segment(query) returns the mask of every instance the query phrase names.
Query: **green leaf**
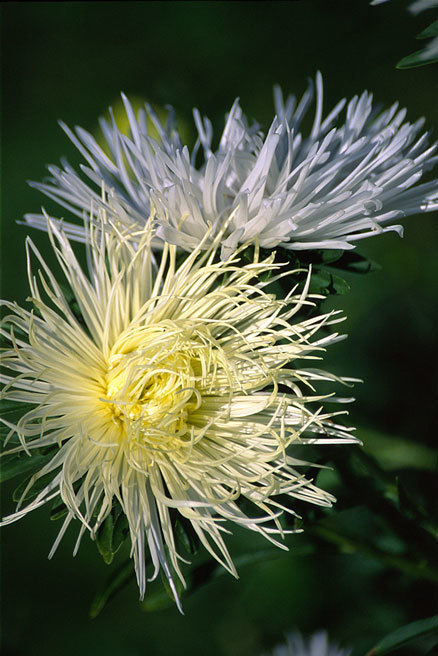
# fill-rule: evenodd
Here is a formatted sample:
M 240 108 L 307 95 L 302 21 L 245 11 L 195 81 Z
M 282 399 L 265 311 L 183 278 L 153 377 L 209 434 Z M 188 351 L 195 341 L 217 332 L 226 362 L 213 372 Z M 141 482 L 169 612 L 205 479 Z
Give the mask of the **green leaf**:
M 39 470 L 49 461 L 52 456 L 52 454 L 41 455 L 43 454 L 34 453 L 30 456 L 24 453 L 15 455 L 5 456 L 0 462 L 0 482 L 3 482 L 20 474 L 31 472 L 35 472 Z
M 205 585 L 217 578 L 227 574 L 227 570 L 213 558 L 210 559 L 190 568 L 189 572 L 185 575 L 187 586 L 185 590 L 179 579 L 175 576 L 174 580 L 179 596 L 184 592 L 186 595 L 195 592 Z M 150 584 L 144 601 L 141 604 L 141 608 L 146 611 L 153 611 L 160 610 L 176 605 L 167 578 L 161 573 L 161 581 L 156 581 Z M 233 561 L 238 570 L 246 566 L 269 561 L 285 555 L 281 550 L 268 548 L 236 556 Z M 303 552 L 307 555 L 308 549 Z
M 322 294 L 326 296 L 334 294 L 339 294 L 341 295 L 347 293 L 350 289 L 350 287 L 344 279 L 328 270 L 324 269 L 315 268 L 311 278 L 310 287 L 310 292 L 315 293 Z
M 432 38 L 438 36 L 438 20 L 436 21 L 435 21 L 424 30 L 416 37 L 417 39 Z
M 160 571 L 161 578 L 150 585 L 146 593 L 145 599 L 140 604 L 142 609 L 148 612 L 151 612 L 161 610 L 175 606 L 175 599 L 166 576 Z M 177 592 L 179 598 L 184 589 L 184 587 L 179 578 L 174 577 L 174 582 Z
M 34 483 L 27 491 L 24 497 L 22 496 L 27 486 L 31 480 L 36 474 L 23 480 L 13 492 L 13 499 L 15 502 L 29 500 L 37 496 L 51 480 L 53 480 L 54 475 L 52 471 L 36 479 Z
M 192 567 L 189 573 L 187 588 L 186 593 L 192 592 L 207 584 L 212 580 L 227 574 L 227 570 L 214 559 L 210 559 L 196 566 Z M 240 571 L 242 567 L 266 562 L 283 557 L 285 554 L 280 549 L 268 548 L 254 551 L 236 556 L 232 559 L 237 570 Z M 310 547 L 306 546 L 301 552 L 298 549 L 294 549 L 294 555 L 308 555 Z
M 403 58 L 397 63 L 396 68 L 402 69 L 418 67 L 434 63 L 438 63 L 438 57 L 433 51 L 429 53 L 426 46 L 426 48 L 415 52 Z M 436 39 L 438 36 L 438 21 L 435 21 L 419 34 L 417 35 L 416 39 L 427 39 L 431 38 Z
M 190 521 L 181 516 L 174 518 L 175 533 L 175 537 L 178 547 L 183 546 L 186 551 L 191 555 L 196 555 L 199 548 L 199 538 L 192 526 Z
M 56 498 L 53 504 L 53 506 L 50 515 L 50 520 L 55 521 L 63 517 L 67 514 L 68 510 L 68 509 L 64 503 L 59 503 L 59 498 Z
M 112 514 L 110 513 L 99 528 L 96 538 L 96 544 L 99 552 L 102 556 L 105 563 L 109 564 L 113 561 L 114 554 L 112 550 L 112 539 L 114 527 L 114 522 Z
M 311 263 L 315 269 L 321 265 L 333 267 L 345 271 L 362 274 L 376 271 L 381 269 L 380 265 L 355 250 L 346 251 L 338 249 L 327 249 L 307 251 L 300 252 L 299 259 L 295 252 L 279 248 L 280 254 L 279 261 L 288 261 L 292 268 L 298 268 L 303 267 L 307 269 Z
M 117 518 L 114 524 L 114 529 L 112 539 L 112 544 L 113 554 L 116 554 L 124 542 L 127 538 L 129 534 L 129 526 L 128 519 L 120 507 L 120 513 Z
M 377 459 L 381 467 L 386 471 L 393 471 L 401 468 L 414 467 L 417 469 L 434 471 L 438 464 L 438 454 L 431 448 L 426 445 L 399 436 L 391 435 L 373 429 L 357 426 L 357 433 L 363 442 L 363 450 Z
M 344 251 L 336 249 L 325 249 L 320 252 L 320 256 L 321 260 L 324 264 L 330 264 L 337 261 L 343 257 Z
M 423 519 L 430 520 L 438 528 L 438 511 L 436 503 L 436 495 L 437 487 L 436 472 L 417 471 L 413 469 L 401 471 L 398 475 L 398 494 L 399 506 L 404 513 L 408 514 L 418 521 Z
M 16 413 L 20 413 L 20 415 L 24 415 L 26 412 L 35 407 L 35 404 L 18 402 L 18 401 L 7 400 L 3 400 L 0 404 L 0 416 L 5 417 Z
M 340 258 L 338 258 L 333 266 L 339 269 L 350 272 L 362 274 L 370 273 L 376 271 L 381 270 L 381 266 L 377 263 L 362 255 L 355 251 L 345 251 Z
M 165 586 L 159 580 L 157 589 L 152 591 L 149 589 L 146 594 L 145 598 L 140 605 L 141 609 L 148 612 L 152 612 L 166 609 L 175 605 L 175 601 L 173 597 L 170 596 Z
M 331 517 L 331 521 L 326 520 L 315 525 L 306 527 L 307 535 L 312 535 L 336 546 L 342 553 L 360 553 L 381 563 L 384 567 L 397 569 L 412 578 L 416 580 L 420 578 L 433 583 L 438 582 L 438 568 L 430 565 L 426 562 L 424 558 L 420 560 L 415 560 L 410 556 L 385 549 L 375 545 L 374 541 L 358 536 L 348 534 L 342 527 L 338 528 Z
M 385 546 L 376 550 L 376 546 L 371 542 L 364 547 L 366 552 L 393 567 L 397 567 L 411 576 L 419 577 L 432 581 L 438 581 L 438 568 L 436 564 L 436 541 L 434 537 L 432 524 L 417 521 L 406 515 L 399 506 L 395 474 L 381 470 L 378 462 L 358 447 L 351 447 L 347 452 L 337 451 L 332 457 L 332 461 L 345 489 L 349 490 L 348 507 L 363 504 L 366 498 L 367 509 L 388 526 L 395 537 L 405 545 L 405 554 L 387 552 Z M 348 498 L 344 497 L 344 507 Z
M 396 68 L 399 69 L 413 68 L 422 66 L 434 63 L 438 63 L 438 56 L 430 59 L 424 57 L 424 50 L 420 50 L 407 56 L 403 58 L 397 63 Z
M 0 402 L 0 417 L 13 425 L 19 417 L 20 418 L 35 407 L 35 404 L 19 402 L 5 399 Z M 5 454 L 9 447 L 14 447 L 20 444 L 19 436 L 7 425 L 1 422 L 0 423 L 0 439 L 3 443 L 9 435 L 11 432 L 11 434 L 8 440 L 8 444 L 5 448 Z
M 93 619 L 97 617 L 111 598 L 128 584 L 134 577 L 134 573 L 133 566 L 130 560 L 128 560 L 112 573 L 110 577 L 96 594 L 92 602 L 89 613 L 90 618 Z
M 425 619 L 413 622 L 398 629 L 384 638 L 374 647 L 368 652 L 367 656 L 380 656 L 388 653 L 416 639 L 432 635 L 438 635 L 438 615 Z
M 110 513 L 103 522 L 98 531 L 96 537 L 96 545 L 106 564 L 110 564 L 113 560 L 114 556 L 120 548 L 128 535 L 129 531 L 128 523 L 125 515 L 119 505 L 113 507 Z

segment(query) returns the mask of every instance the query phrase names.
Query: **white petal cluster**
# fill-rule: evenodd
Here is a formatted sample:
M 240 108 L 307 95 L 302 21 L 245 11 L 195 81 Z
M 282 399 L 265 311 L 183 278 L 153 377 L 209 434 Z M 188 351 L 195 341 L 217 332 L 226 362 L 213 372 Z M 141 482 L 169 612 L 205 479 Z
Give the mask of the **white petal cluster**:
M 396 104 L 384 111 L 372 107 L 372 95 L 366 92 L 349 100 L 342 100 L 324 118 L 322 77 L 317 73 L 315 86 L 312 82 L 299 102 L 292 95 L 284 102 L 280 89 L 275 90 L 276 115 L 266 135 L 254 124 L 249 124 L 236 100 L 227 116 L 218 146 L 214 149 L 212 124 L 195 109 L 194 116 L 198 137 L 193 151 L 181 143 L 172 112 L 164 127 L 149 106 L 136 117 L 128 100 L 124 98 L 130 129 L 130 136 L 122 134 L 114 122 L 100 121 L 107 145 L 105 153 L 93 136 L 81 128 L 64 128 L 87 162 L 82 171 L 88 180 L 83 179 L 65 162 L 62 168 L 50 166 L 51 178 L 44 184 L 32 184 L 79 217 L 93 204 L 95 213 L 103 207 L 114 220 L 121 206 L 126 214 L 128 226 L 136 234 L 152 211 L 158 226 L 157 236 L 188 251 L 203 243 L 205 247 L 222 231 L 222 257 L 226 257 L 241 244 L 257 240 L 263 248 L 282 247 L 297 250 L 320 248 L 352 249 L 357 240 L 391 230 L 403 232 L 399 221 L 410 215 L 438 209 L 438 180 L 417 184 L 424 173 L 437 163 L 436 144 L 429 145 L 429 133 L 422 133 L 423 118 L 412 124 L 404 120 L 407 112 Z M 302 127 L 313 102 L 315 106 L 313 122 L 307 137 Z M 64 223 L 70 235 L 80 239 L 83 235 L 83 227 Z M 31 225 L 43 227 L 46 221 L 39 215 L 27 215 L 26 220 Z M 159 134 L 158 141 L 148 135 L 147 122 L 153 123 Z
M 33 499 L 3 521 L 9 524 L 56 497 L 66 506 L 68 512 L 52 553 L 72 519 L 82 522 L 78 542 L 86 529 L 94 537 L 116 503 L 128 519 L 134 564 L 142 597 L 147 579 L 162 570 L 178 599 L 174 578 L 184 581 L 175 534 L 174 514 L 189 524 L 203 546 L 232 574 L 237 574 L 224 539 L 230 522 L 256 532 L 282 547 L 276 538 L 287 533 L 279 519 L 283 512 L 295 513 L 278 495 L 327 506 L 334 498 L 314 485 L 302 470 L 309 467 L 294 450 L 295 445 L 355 443 L 350 430 L 336 423 L 337 412 L 325 412 L 313 384 L 339 379 L 307 363 L 319 359 L 326 346 L 341 339 L 336 333 L 313 337 L 320 328 L 342 320 L 332 314 L 300 319 L 301 308 L 313 305 L 307 285 L 299 292 L 294 284 L 294 272 L 289 273 L 292 288 L 284 300 L 274 297 L 263 278 L 282 266 L 274 264 L 274 255 L 261 262 L 256 251 L 252 262 L 243 265 L 237 257 L 217 262 L 220 233 L 210 249 L 198 248 L 178 265 L 176 246 L 164 246 L 158 269 L 153 264 L 151 220 L 134 243 L 109 225 L 101 211 L 101 226 L 87 234 L 89 273 L 83 271 L 65 234 L 49 221 L 48 228 L 55 253 L 71 292 L 70 299 L 30 240 L 28 246 L 32 311 L 4 300 L 8 312 L 1 323 L 0 334 L 10 346 L 3 351 L 2 398 L 35 406 L 14 423 L 1 419 L 10 429 L 11 453 L 27 453 L 30 458 L 34 449 L 52 449 L 49 462 L 32 478 L 22 497 L 46 475 L 49 480 Z M 31 260 L 36 257 L 40 275 L 32 275 Z M 147 559 L 151 559 L 153 572 L 146 574 Z
M 336 646 L 329 643 L 328 637 L 325 631 L 318 631 L 311 636 L 308 640 L 304 639 L 298 632 L 291 633 L 287 635 L 286 643 L 275 647 L 268 656 L 350 656 L 352 650 L 346 649 L 341 649 Z

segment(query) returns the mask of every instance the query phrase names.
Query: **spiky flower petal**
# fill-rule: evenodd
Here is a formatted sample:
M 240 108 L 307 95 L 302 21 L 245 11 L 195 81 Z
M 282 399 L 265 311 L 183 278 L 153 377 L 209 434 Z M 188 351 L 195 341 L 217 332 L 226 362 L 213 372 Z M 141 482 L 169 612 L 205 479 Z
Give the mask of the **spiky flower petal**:
M 312 83 L 298 104 L 293 95 L 284 102 L 279 88 L 275 93 L 276 116 L 265 136 L 257 124 L 249 125 L 237 101 L 232 105 L 217 150 L 212 149 L 213 133 L 211 123 L 194 110 L 198 139 L 192 154 L 181 142 L 172 112 L 166 126 L 162 125 L 149 106 L 136 117 L 128 100 L 123 96 L 130 127 L 130 136 L 122 135 L 115 122 L 101 121 L 107 153 L 100 147 L 92 135 L 80 128 L 63 128 L 88 163 L 82 167 L 87 183 L 65 162 L 62 168 L 48 167 L 52 176 L 46 184 L 32 184 L 80 218 L 93 199 L 96 211 L 103 206 L 112 217 L 122 207 L 133 232 L 143 227 L 151 210 L 160 226 L 158 236 L 189 251 L 202 242 L 206 248 L 228 221 L 222 242 L 222 256 L 227 257 L 238 245 L 257 239 L 262 247 L 272 248 L 278 245 L 295 250 L 318 248 L 352 249 L 357 240 L 391 230 L 401 233 L 402 227 L 394 222 L 413 214 L 438 209 L 438 181 L 416 184 L 437 161 L 436 144 L 428 146 L 428 133 L 422 134 L 423 118 L 412 124 L 405 121 L 406 111 L 396 104 L 382 112 L 372 106 L 372 95 L 366 92 L 348 102 L 344 122 L 339 118 L 346 102 L 342 99 L 324 119 L 322 79 L 319 73 L 316 78 L 315 115 L 309 136 L 302 135 L 302 122 L 315 96 L 315 89 Z M 39 215 L 26 215 L 29 225 L 44 227 L 46 221 Z M 153 123 L 159 135 L 159 143 L 147 135 L 147 121 Z M 73 237 L 82 238 L 83 228 L 69 223 L 68 229 Z M 203 152 L 203 164 L 197 165 L 200 146 Z M 102 183 L 109 194 L 101 196 Z M 211 225 L 210 238 L 204 239 Z
M 325 346 L 340 338 L 336 334 L 313 338 L 320 327 L 339 321 L 338 316 L 324 315 L 298 320 L 300 309 L 313 303 L 308 296 L 308 282 L 302 291 L 292 290 L 283 301 L 275 298 L 260 277 L 278 268 L 272 256 L 260 262 L 256 251 L 253 261 L 243 266 L 236 258 L 221 262 L 214 258 L 221 235 L 202 256 L 203 243 L 178 266 L 175 246 L 165 246 L 158 270 L 154 268 L 151 221 L 134 242 L 114 229 L 108 230 L 103 216 L 100 228 L 91 227 L 87 240 L 89 275 L 84 274 L 64 233 L 49 220 L 48 228 L 54 251 L 73 295 L 73 306 L 30 239 L 27 243 L 29 262 L 35 255 L 41 268 L 36 278 L 28 269 L 33 312 L 4 301 L 10 312 L 3 320 L 1 332 L 11 345 L 4 353 L 4 398 L 35 405 L 17 423 L 8 425 L 20 442 L 11 452 L 51 447 L 54 457 L 32 478 L 31 485 L 50 473 L 51 480 L 32 501 L 4 520 L 7 524 L 59 495 L 69 511 L 53 549 L 73 518 L 94 536 L 115 503 L 119 503 L 128 520 L 138 582 L 142 597 L 146 586 L 145 552 L 151 554 L 155 575 L 162 568 L 176 596 L 174 573 L 183 581 L 171 512 L 189 521 L 203 546 L 231 573 L 237 574 L 223 538 L 231 522 L 249 529 L 280 545 L 274 535 L 284 533 L 279 517 L 283 510 L 294 511 L 276 499 L 279 494 L 327 506 L 334 500 L 298 471 L 305 463 L 294 455 L 294 445 L 347 443 L 355 441 L 348 430 L 334 423 L 334 414 L 323 411 L 312 383 L 336 378 L 318 369 L 306 368 L 306 360 L 319 358 Z M 249 501 L 253 512 L 243 511 L 241 500 Z

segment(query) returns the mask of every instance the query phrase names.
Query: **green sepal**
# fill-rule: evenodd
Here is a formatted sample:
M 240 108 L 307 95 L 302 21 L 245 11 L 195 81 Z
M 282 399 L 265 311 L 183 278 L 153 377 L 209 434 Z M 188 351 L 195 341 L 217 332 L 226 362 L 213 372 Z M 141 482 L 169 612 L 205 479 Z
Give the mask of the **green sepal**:
M 384 638 L 368 652 L 366 656 L 382 656 L 415 640 L 428 636 L 438 636 L 438 615 L 410 623 L 392 632 Z
M 113 506 L 111 511 L 97 531 L 96 539 L 96 543 L 98 550 L 106 564 L 111 564 L 115 555 L 122 545 L 129 533 L 129 527 L 127 519 L 119 504 Z
M 97 617 L 109 601 L 111 599 L 122 589 L 131 582 L 135 575 L 132 562 L 129 558 L 118 568 L 117 568 L 105 582 L 101 589 L 97 592 L 92 602 L 89 613 L 90 618 L 93 619 Z

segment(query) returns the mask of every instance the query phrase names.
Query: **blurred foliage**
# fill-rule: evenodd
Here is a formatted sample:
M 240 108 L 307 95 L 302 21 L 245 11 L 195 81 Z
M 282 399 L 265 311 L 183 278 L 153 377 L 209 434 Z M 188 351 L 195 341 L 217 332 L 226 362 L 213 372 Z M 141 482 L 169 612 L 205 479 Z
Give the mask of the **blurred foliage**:
M 425 47 L 418 51 L 402 58 L 396 66 L 400 69 L 413 68 L 430 64 L 438 63 L 438 21 L 435 21 L 430 25 L 417 36 L 418 39 L 432 39 Z
M 436 250 L 438 227 L 433 214 L 407 220 L 404 241 L 390 234 L 361 242 L 358 251 L 320 253 L 314 265 L 313 291 L 324 295 L 323 310 L 344 309 L 349 338 L 326 353 L 326 366 L 339 375 L 360 377 L 366 382 L 355 389 L 357 401 L 349 413 L 364 447 L 315 448 L 314 461 L 330 468 L 318 471 L 317 483 L 337 496 L 338 503 L 332 510 L 299 506 L 304 532 L 285 537 L 288 553 L 270 546 L 259 537 L 236 528 L 228 541 L 241 578 L 237 582 L 199 550 L 188 525 L 178 524 L 181 548 L 193 565 L 185 567 L 189 588 L 182 593 L 185 616 L 181 617 L 160 580 L 149 582 L 145 601 L 139 604 L 123 515 L 115 507 L 93 543 L 86 538 L 74 560 L 70 553 L 79 526 L 74 521 L 51 563 L 45 557 L 56 536 L 63 510 L 58 502 L 3 530 L 4 656 L 76 655 L 79 644 L 95 656 L 114 654 L 167 656 L 183 653 L 218 656 L 254 656 L 278 643 L 285 632 L 296 627 L 305 634 L 324 627 L 333 639 L 353 648 L 353 656 L 389 653 L 407 656 L 435 653 L 436 618 L 430 617 L 438 606 L 436 540 L 438 534 L 436 438 L 434 396 L 438 366 L 436 327 L 438 320 Z M 194 140 L 190 112 L 193 105 L 209 115 L 216 130 L 238 94 L 248 115 L 267 125 L 272 115 L 272 85 L 279 82 L 286 92 L 303 93 L 307 78 L 321 68 L 325 81 L 325 109 L 329 109 L 339 98 L 372 89 L 378 101 L 388 106 L 396 98 L 408 106 L 410 121 L 425 113 L 430 127 L 438 122 L 435 67 L 394 71 L 418 22 L 398 3 L 389 3 L 375 11 L 366 0 L 357 0 L 352 12 L 350 0 L 302 0 L 295 2 L 189 2 L 15 3 L 1 6 L 5 61 L 3 97 L 3 296 L 23 302 L 27 294 L 23 238 L 26 231 L 15 223 L 27 211 L 37 211 L 41 202 L 56 214 L 56 206 L 25 185 L 26 179 L 41 180 L 47 163 L 57 163 L 64 154 L 76 166 L 81 160 L 56 124 L 58 117 L 98 134 L 97 118 L 112 104 L 117 122 L 123 119 L 118 94 L 123 89 L 137 107 L 146 99 L 156 108 L 174 105 L 187 141 Z M 51 455 L 40 450 L 32 456 L 11 454 L 2 466 L 4 515 L 12 511 L 11 499 L 20 474 L 27 480 Z M 35 232 L 31 238 L 48 254 L 46 236 Z M 307 267 L 306 254 L 296 264 Z M 3 426 L 0 436 L 4 441 L 9 431 Z
M 411 623 L 393 632 L 387 636 L 368 652 L 367 656 L 379 656 L 391 652 L 395 649 L 429 635 L 435 638 L 431 644 L 437 645 L 438 641 L 438 616 L 434 616 L 426 619 Z

